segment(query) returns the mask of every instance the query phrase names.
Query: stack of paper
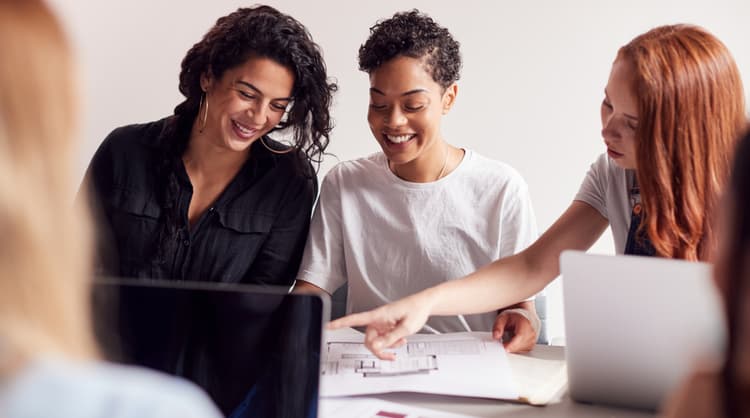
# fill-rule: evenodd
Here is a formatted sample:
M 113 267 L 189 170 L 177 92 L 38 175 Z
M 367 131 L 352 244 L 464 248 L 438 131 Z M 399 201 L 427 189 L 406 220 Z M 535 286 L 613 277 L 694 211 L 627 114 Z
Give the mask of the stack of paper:
M 512 369 L 516 386 L 520 395 L 518 401 L 535 405 L 545 405 L 559 400 L 567 388 L 567 368 L 564 359 L 563 347 L 557 346 L 551 346 L 537 345 L 534 349 L 533 354 L 508 354 L 508 359 Z

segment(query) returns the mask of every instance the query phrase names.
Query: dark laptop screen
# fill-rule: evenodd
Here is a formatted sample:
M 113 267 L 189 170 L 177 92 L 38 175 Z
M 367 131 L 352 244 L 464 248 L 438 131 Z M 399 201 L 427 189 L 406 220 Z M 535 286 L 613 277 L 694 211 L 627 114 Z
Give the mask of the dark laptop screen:
M 327 309 L 320 296 L 287 294 L 286 289 L 237 285 L 214 285 L 195 283 L 151 281 L 101 280 L 95 283 L 93 299 L 96 334 L 106 356 L 113 361 L 144 366 L 187 378 L 205 389 L 225 415 L 233 417 L 316 417 L 322 326 Z

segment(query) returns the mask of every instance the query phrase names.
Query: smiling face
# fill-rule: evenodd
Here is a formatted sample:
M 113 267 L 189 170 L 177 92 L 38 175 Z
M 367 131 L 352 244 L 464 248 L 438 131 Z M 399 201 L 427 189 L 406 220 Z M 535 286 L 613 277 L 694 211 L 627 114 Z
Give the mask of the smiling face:
M 450 110 L 456 96 L 457 88 L 455 84 L 444 90 L 431 76 L 426 70 L 422 61 L 411 57 L 399 56 L 388 61 L 370 73 L 370 104 L 368 114 L 368 120 L 371 131 L 395 169 L 407 165 L 428 167 L 434 170 L 435 162 L 442 166 L 445 153 L 445 148 L 438 145 L 444 141 L 440 131 L 441 117 Z
M 602 136 L 607 147 L 608 154 L 619 167 L 627 169 L 637 169 L 636 149 L 637 149 L 636 133 L 638 126 L 638 103 L 633 87 L 633 72 L 632 64 L 626 60 L 618 58 L 613 65 L 605 91 L 605 97 L 601 106 Z
M 253 142 L 270 131 L 279 123 L 291 101 L 291 95 L 294 84 L 294 75 L 289 69 L 268 58 L 252 57 L 242 64 L 227 70 L 219 80 L 205 74 L 201 80 L 201 86 L 206 93 L 206 101 L 208 106 L 205 127 L 198 135 L 202 135 L 217 147 L 235 151 L 246 151 Z M 199 111 L 195 124 L 199 131 L 203 125 L 205 105 Z

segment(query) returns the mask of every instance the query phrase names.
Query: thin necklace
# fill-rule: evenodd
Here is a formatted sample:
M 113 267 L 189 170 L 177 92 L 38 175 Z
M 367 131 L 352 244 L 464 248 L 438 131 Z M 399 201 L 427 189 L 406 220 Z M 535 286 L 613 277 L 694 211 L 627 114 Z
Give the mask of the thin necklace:
M 443 164 L 441 169 L 437 177 L 432 181 L 436 181 L 439 180 L 444 176 L 448 161 L 449 153 L 449 149 L 447 144 L 446 143 L 445 150 L 445 155 Z M 394 164 L 393 170 L 394 174 L 398 177 L 400 178 L 402 177 L 398 174 L 396 166 Z M 389 167 L 391 163 L 390 160 L 387 160 L 388 165 Z
M 446 144 L 445 151 L 445 155 L 444 162 L 440 171 L 436 179 L 434 180 L 436 181 L 442 178 L 444 174 L 447 167 L 449 152 L 448 146 Z

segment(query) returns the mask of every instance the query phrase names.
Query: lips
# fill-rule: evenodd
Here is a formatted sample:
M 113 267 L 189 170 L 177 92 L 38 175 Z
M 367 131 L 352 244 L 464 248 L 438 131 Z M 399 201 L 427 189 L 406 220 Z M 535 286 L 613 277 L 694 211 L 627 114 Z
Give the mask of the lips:
M 235 120 L 231 120 L 232 124 L 233 130 L 239 137 L 245 139 L 249 139 L 256 135 L 259 129 L 250 127 L 242 124 Z
M 624 154 L 618 152 L 611 149 L 612 148 L 607 148 L 608 155 L 613 158 L 620 158 L 624 156 Z
M 407 142 L 411 140 L 416 137 L 416 134 L 402 134 L 396 135 L 388 134 L 384 134 L 385 137 L 387 141 L 393 144 L 402 144 Z

